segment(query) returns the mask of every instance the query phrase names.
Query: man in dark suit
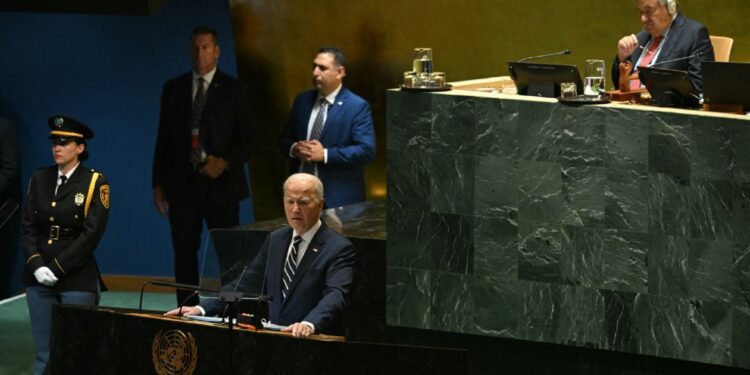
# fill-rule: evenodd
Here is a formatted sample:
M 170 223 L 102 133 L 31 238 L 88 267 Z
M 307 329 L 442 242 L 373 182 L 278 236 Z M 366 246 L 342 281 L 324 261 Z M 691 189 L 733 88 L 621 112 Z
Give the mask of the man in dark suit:
M 284 207 L 287 221 L 291 227 L 281 228 L 268 235 L 258 254 L 249 264 L 248 268 L 233 282 L 224 286 L 224 290 L 240 290 L 251 296 L 256 296 L 263 292 L 271 297 L 268 314 L 271 323 L 287 326 L 283 331 L 291 332 L 295 337 L 305 337 L 315 333 L 342 333 L 341 317 L 348 300 L 348 294 L 352 283 L 355 252 L 351 242 L 325 225 L 320 219 L 324 203 L 324 188 L 319 179 L 309 174 L 299 173 L 289 177 L 284 184 Z M 223 310 L 218 300 L 209 300 L 198 306 L 183 307 L 181 311 L 182 315 L 220 315 Z M 180 314 L 180 308 L 165 313 L 174 316 Z
M 19 167 L 19 159 L 20 159 L 18 134 L 14 126 L 0 114 L 0 299 L 4 299 L 12 294 L 11 286 L 13 271 L 18 251 L 18 243 L 20 219 L 18 207 L 21 197 L 21 189 Z
M 312 79 L 315 89 L 303 92 L 295 98 L 287 123 L 279 138 L 280 152 L 291 160 L 290 173 L 304 172 L 318 176 L 326 187 L 326 194 L 325 198 L 327 207 L 335 207 L 365 201 L 364 165 L 374 160 L 376 151 L 374 128 L 370 108 L 368 103 L 342 85 L 345 74 L 346 57 L 337 47 L 322 47 L 318 52 L 313 62 Z
M 630 64 L 625 66 L 631 73 L 636 71 L 638 66 L 651 66 L 656 65 L 660 68 L 687 71 L 694 87 L 697 92 L 702 92 L 702 76 L 701 65 L 702 61 L 715 61 L 714 54 L 707 27 L 698 22 L 687 18 L 678 12 L 676 0 L 636 0 L 636 6 L 640 15 L 640 19 L 644 29 L 636 35 L 629 35 L 622 38 L 618 43 L 618 53 L 612 67 L 612 77 L 614 85 L 617 86 L 620 78 L 620 64 Z M 631 82 L 631 88 L 640 88 L 640 81 L 634 78 Z M 667 62 L 678 58 L 686 58 L 677 61 Z M 699 56 L 690 57 L 699 53 Z
M 250 155 L 254 128 L 245 87 L 236 79 L 216 68 L 220 52 L 216 30 L 206 27 L 196 27 L 191 34 L 191 53 L 193 70 L 166 82 L 162 91 L 160 120 L 153 165 L 152 184 L 156 209 L 161 215 L 169 217 L 175 260 L 175 279 L 177 283 L 195 284 L 199 283 L 198 253 L 204 220 L 209 229 L 232 227 L 239 224 L 239 201 L 248 197 L 249 193 L 244 167 Z M 197 298 L 188 291 L 177 291 L 178 303 L 198 303 Z

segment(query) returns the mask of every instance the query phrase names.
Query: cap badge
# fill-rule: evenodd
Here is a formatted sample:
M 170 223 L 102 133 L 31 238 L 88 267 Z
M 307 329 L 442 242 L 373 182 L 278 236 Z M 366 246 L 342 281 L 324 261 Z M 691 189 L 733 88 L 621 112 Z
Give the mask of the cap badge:
M 64 119 L 61 117 L 56 117 L 54 121 L 55 126 L 59 128 L 61 128 L 64 123 Z
M 80 192 L 76 194 L 74 198 L 74 201 L 77 206 L 81 206 L 84 202 L 85 196 L 81 193 Z

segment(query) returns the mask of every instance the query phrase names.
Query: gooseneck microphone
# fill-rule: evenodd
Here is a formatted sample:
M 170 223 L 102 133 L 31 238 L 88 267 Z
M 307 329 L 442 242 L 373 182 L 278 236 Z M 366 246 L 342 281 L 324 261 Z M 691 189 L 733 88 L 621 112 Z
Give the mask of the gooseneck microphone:
M 565 49 L 565 50 L 553 53 L 551 53 L 535 56 L 528 57 L 518 60 L 518 62 L 522 62 L 526 61 L 539 59 L 556 56 L 565 55 L 569 55 L 573 52 L 569 49 Z
M 651 65 L 650 67 L 655 67 L 659 65 L 685 60 L 691 59 L 693 58 L 702 56 L 705 53 L 701 51 L 691 55 L 683 57 L 667 60 L 663 61 L 659 61 Z
M 148 280 L 143 283 L 140 291 L 139 306 L 138 311 L 141 312 L 142 308 L 143 296 L 144 290 L 147 285 L 151 285 L 171 287 L 177 289 L 193 291 L 195 293 L 201 292 L 208 293 L 218 293 L 219 291 L 215 289 L 203 288 L 196 285 L 176 283 L 156 280 Z M 179 307 L 182 308 L 182 304 L 188 300 L 183 300 Z M 189 296 L 192 297 L 193 293 Z

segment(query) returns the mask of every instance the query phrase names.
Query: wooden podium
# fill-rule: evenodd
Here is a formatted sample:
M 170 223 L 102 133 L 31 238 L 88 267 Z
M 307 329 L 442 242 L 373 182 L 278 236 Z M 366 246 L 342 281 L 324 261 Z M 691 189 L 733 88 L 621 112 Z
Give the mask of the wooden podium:
M 467 374 L 467 356 L 464 350 L 430 348 L 346 341 L 342 337 L 318 335 L 309 339 L 294 338 L 285 333 L 239 329 L 230 330 L 224 325 L 163 316 L 158 313 L 139 313 L 135 310 L 114 308 L 56 305 L 53 309 L 51 352 L 49 367 L 51 374 L 325 374 Z

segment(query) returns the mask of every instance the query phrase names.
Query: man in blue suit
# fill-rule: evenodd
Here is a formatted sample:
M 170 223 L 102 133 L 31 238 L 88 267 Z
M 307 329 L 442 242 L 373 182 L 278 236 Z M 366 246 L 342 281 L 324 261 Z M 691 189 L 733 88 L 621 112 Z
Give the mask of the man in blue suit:
M 702 61 L 715 61 L 714 54 L 707 28 L 700 23 L 683 16 L 678 10 L 676 0 L 635 0 L 643 28 L 637 35 L 632 34 L 621 38 L 618 44 L 618 53 L 612 66 L 612 74 L 613 84 L 617 87 L 620 77 L 620 65 L 625 64 L 626 69 L 632 72 L 636 70 L 638 66 L 656 66 L 660 68 L 687 71 L 694 89 L 698 92 L 702 92 Z M 640 81 L 632 80 L 631 89 L 640 87 Z
M 319 49 L 313 62 L 312 81 L 315 88 L 300 94 L 295 99 L 286 125 L 279 138 L 280 152 L 291 160 L 290 173 L 306 172 L 318 176 L 326 188 L 325 202 L 327 207 L 336 207 L 365 201 L 364 165 L 375 160 L 376 149 L 373 122 L 369 105 L 366 101 L 343 86 L 343 79 L 346 74 L 346 59 L 342 51 L 335 47 L 324 47 Z
M 342 334 L 341 316 L 348 302 L 348 294 L 352 283 L 355 254 L 353 246 L 350 241 L 334 231 L 320 220 L 324 202 L 324 191 L 322 182 L 312 174 L 298 173 L 289 177 L 284 184 L 284 208 L 289 227 L 279 229 L 269 234 L 258 253 L 238 279 L 227 285 L 222 289 L 242 291 L 245 295 L 256 296 L 263 292 L 270 296 L 268 316 L 272 323 L 287 326 L 283 331 L 291 332 L 294 337 L 306 337 L 314 333 Z M 216 315 L 224 312 L 219 300 L 207 300 L 198 306 L 182 307 L 181 315 Z M 181 309 L 173 309 L 165 314 L 176 317 Z

